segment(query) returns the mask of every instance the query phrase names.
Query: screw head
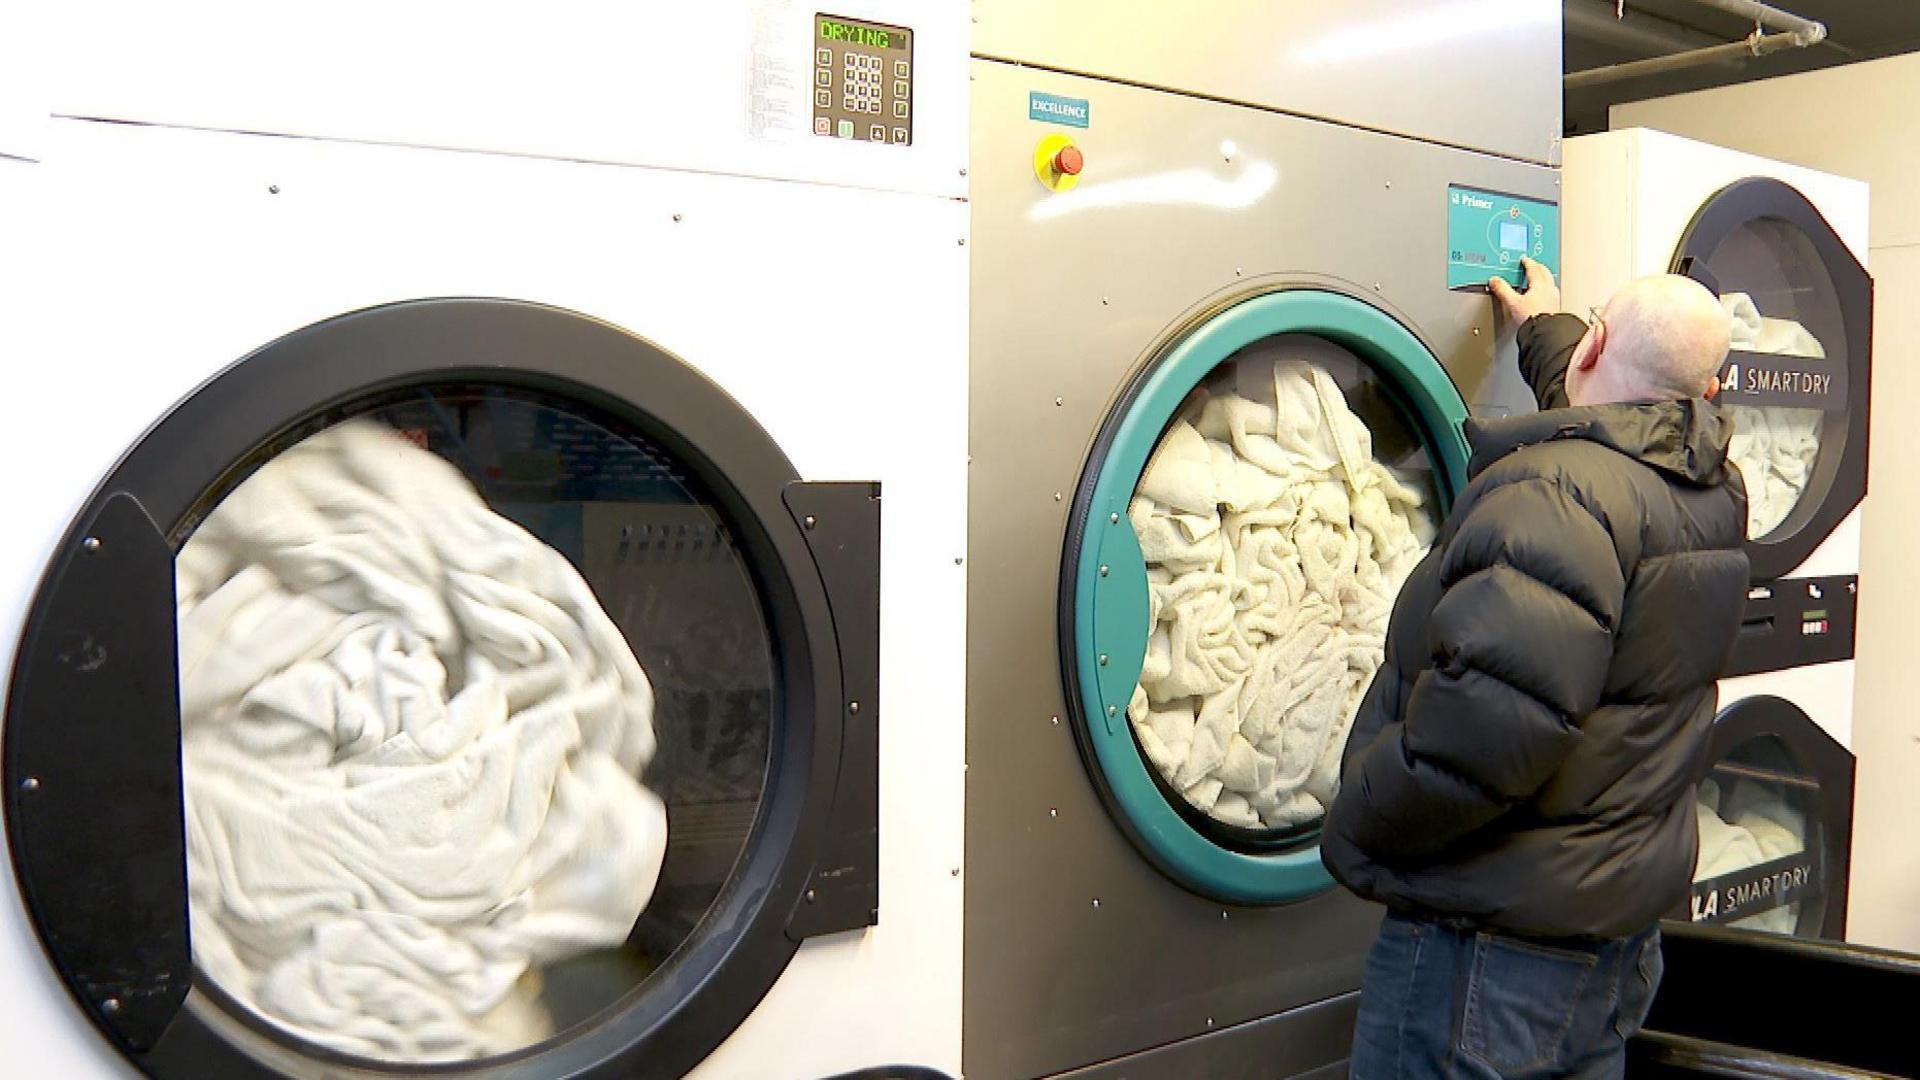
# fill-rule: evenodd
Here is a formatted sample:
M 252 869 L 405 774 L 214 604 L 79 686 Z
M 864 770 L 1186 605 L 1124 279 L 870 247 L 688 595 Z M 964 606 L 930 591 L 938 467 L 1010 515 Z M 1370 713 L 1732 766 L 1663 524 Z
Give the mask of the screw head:
M 1117 706 L 1111 705 L 1106 706 L 1106 713 L 1109 718 L 1117 716 Z
M 674 213 L 672 216 L 672 221 L 678 223 L 683 220 L 683 215 L 680 213 Z
M 121 1003 L 119 999 L 109 997 L 102 1002 L 102 1007 L 104 1011 L 110 1014 L 117 1013 L 121 1008 Z
M 1109 514 L 1109 520 L 1110 524 L 1118 524 L 1120 518 L 1116 511 Z
M 40 788 L 41 782 L 38 778 L 32 777 L 28 777 L 22 783 L 22 788 L 28 792 L 36 791 Z
M 1101 299 L 1102 306 L 1110 306 L 1110 298 L 1103 296 Z
M 1058 814 L 1057 808 L 1049 808 L 1049 814 L 1050 818 L 1057 818 Z
M 966 238 L 959 238 L 957 242 L 958 246 L 964 247 L 966 243 Z
M 804 896 L 807 903 L 814 903 L 817 899 L 817 894 L 816 890 L 809 888 Z
M 848 710 L 850 713 L 857 714 L 860 710 L 860 702 L 854 700 L 849 703 Z
M 1093 898 L 1090 905 L 1097 910 L 1101 906 L 1101 902 L 1099 898 Z
M 1100 666 L 1108 666 L 1109 662 L 1109 658 L 1107 654 L 1100 654 L 1098 658 L 1098 662 Z
M 1054 400 L 1054 404 L 1059 407 L 1064 405 L 1064 398 L 1060 396 L 1056 396 Z
M 958 174 L 963 177 L 968 176 L 968 170 L 963 167 L 958 170 Z
M 97 537 L 89 536 L 84 538 L 81 545 L 83 549 L 89 552 L 99 551 L 102 546 L 101 542 Z
M 276 184 L 271 184 L 268 188 L 269 194 L 276 195 L 280 193 L 280 187 Z
M 1110 573 L 1110 567 L 1104 564 L 1099 566 L 1098 570 L 1100 577 L 1107 577 Z
M 815 528 L 817 524 L 816 516 L 809 515 L 804 518 L 803 524 L 805 528 L 810 530 Z
M 1063 493 L 1056 491 L 1053 496 L 1055 502 L 1063 501 Z
M 1050 717 L 1051 724 L 1057 726 L 1060 722 L 1060 716 L 1056 714 Z

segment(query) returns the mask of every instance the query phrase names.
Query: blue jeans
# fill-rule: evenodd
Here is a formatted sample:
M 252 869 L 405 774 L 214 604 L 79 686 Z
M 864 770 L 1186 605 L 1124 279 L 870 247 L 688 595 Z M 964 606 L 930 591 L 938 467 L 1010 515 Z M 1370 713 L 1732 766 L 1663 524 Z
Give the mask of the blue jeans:
M 1641 1029 L 1663 972 L 1658 928 L 1630 938 L 1592 944 L 1545 944 L 1389 915 L 1367 961 L 1351 1064 L 1353 1080 L 1402 1080 L 1572 1077 L 1587 1080 L 1624 1077 L 1626 1041 Z

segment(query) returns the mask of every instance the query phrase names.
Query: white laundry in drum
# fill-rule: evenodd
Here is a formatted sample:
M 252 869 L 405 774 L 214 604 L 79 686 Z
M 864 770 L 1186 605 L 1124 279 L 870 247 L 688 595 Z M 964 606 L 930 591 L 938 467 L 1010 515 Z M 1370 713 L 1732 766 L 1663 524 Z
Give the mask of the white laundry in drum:
M 1805 815 L 1761 783 L 1734 779 L 1724 791 L 1714 780 L 1701 783 L 1696 807 L 1700 838 L 1694 881 L 1703 881 L 1730 874 L 1805 851 Z M 1777 907 L 1746 918 L 1733 921 L 1730 925 L 1782 934 L 1792 934 L 1797 926 L 1798 903 Z
M 1774 406 L 1727 405 L 1727 411 L 1735 419 L 1729 454 L 1744 476 L 1749 498 L 1748 537 L 1758 539 L 1773 532 L 1797 504 L 1805 490 L 1819 452 L 1823 415 L 1819 410 Z M 1733 349 L 1813 359 L 1825 359 L 1825 349 L 1799 322 L 1763 316 L 1747 293 L 1731 292 L 1719 298 L 1729 317 Z
M 1238 361 L 1229 387 L 1213 379 L 1185 402 L 1147 465 L 1128 510 L 1148 568 L 1151 632 L 1143 667 L 1127 713 L 1149 763 L 1192 805 L 1224 823 L 1253 829 L 1294 827 L 1322 816 L 1337 788 L 1340 757 L 1359 702 L 1382 660 L 1384 636 L 1394 596 L 1432 540 L 1431 498 L 1373 457 L 1373 434 L 1353 412 L 1334 378 L 1311 358 L 1333 348 L 1302 343 Z
M 374 422 L 349 421 L 304 440 L 245 479 L 198 527 L 177 558 L 182 743 L 193 955 L 198 968 L 226 993 L 297 1036 L 352 1054 L 411 1061 L 464 1059 L 519 1048 L 550 1035 L 554 1025 L 537 1000 L 541 965 L 624 942 L 653 892 L 665 853 L 665 805 L 637 779 L 655 750 L 651 685 L 624 638 L 566 558 L 490 509 L 451 465 Z

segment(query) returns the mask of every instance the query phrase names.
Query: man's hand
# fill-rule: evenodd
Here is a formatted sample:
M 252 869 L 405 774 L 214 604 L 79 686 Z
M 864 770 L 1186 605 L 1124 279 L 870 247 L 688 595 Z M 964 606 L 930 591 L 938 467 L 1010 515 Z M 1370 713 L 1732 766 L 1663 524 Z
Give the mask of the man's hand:
M 1517 326 L 1533 316 L 1558 313 L 1561 309 L 1560 291 L 1550 271 L 1542 264 L 1529 258 L 1522 258 L 1521 264 L 1527 278 L 1527 289 L 1523 292 L 1517 291 L 1505 280 L 1497 277 L 1489 280 L 1489 288 L 1499 309 L 1509 325 Z

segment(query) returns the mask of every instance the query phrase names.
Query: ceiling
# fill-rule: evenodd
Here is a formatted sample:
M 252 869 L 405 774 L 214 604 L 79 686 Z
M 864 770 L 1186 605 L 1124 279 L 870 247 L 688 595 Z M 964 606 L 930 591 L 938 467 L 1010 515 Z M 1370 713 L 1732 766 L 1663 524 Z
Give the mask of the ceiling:
M 1920 50 L 1920 3 L 1913 0 L 1770 0 L 1775 7 L 1827 24 L 1828 39 L 1808 49 L 1793 49 L 1759 58 L 1750 57 L 1573 90 L 1565 95 L 1565 130 L 1570 135 L 1607 129 L 1607 109 L 1615 103 L 1661 96 Z M 1566 15 L 1564 66 L 1568 73 L 1744 38 L 1753 28 L 1750 22 L 1691 0 L 1630 0 L 1623 19 L 1615 20 L 1615 0 L 1564 0 Z

